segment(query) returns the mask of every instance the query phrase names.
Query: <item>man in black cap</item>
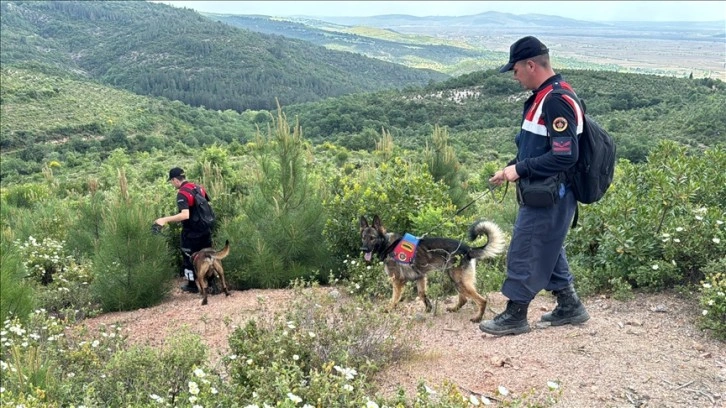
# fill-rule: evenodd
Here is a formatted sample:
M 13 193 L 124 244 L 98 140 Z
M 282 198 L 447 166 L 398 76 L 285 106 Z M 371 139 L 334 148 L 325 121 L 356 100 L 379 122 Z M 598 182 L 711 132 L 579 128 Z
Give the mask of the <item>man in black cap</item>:
M 557 298 L 557 305 L 553 311 L 542 316 L 541 322 L 554 326 L 583 323 L 590 318 L 575 291 L 563 244 L 575 211 L 577 203 L 567 181 L 567 175 L 573 171 L 578 157 L 578 137 L 583 131 L 584 113 L 572 88 L 551 68 L 548 48 L 535 37 L 527 36 L 512 44 L 508 63 L 499 70 L 503 73 L 513 71 L 514 78 L 526 89 L 534 91 L 525 103 L 521 127 L 515 139 L 518 150 L 516 157 L 503 169 L 496 172 L 489 182 L 498 185 L 505 181 L 518 182 L 518 200 L 520 205 L 507 257 L 507 275 L 501 291 L 509 299 L 505 311 L 480 325 L 480 331 L 494 335 L 517 334 L 528 332 L 527 310 L 530 302 L 540 290 L 553 291 Z M 527 185 L 552 186 L 548 200 L 533 200 L 520 189 Z
M 159 218 L 154 222 L 162 227 L 169 222 L 182 222 L 181 242 L 180 247 L 183 259 L 183 272 L 185 277 L 189 282 L 180 289 L 192 293 L 197 293 L 198 289 L 194 281 L 195 279 L 193 263 L 191 257 L 192 254 L 204 248 L 212 247 L 212 233 L 211 229 L 205 227 L 200 229 L 197 225 L 193 225 L 190 221 L 192 214 L 195 210 L 195 203 L 193 191 L 197 185 L 186 180 L 184 170 L 178 167 L 170 169 L 168 181 L 178 190 L 176 198 L 179 213 L 175 215 Z M 209 201 L 210 200 L 204 188 L 200 185 L 199 187 L 202 195 Z

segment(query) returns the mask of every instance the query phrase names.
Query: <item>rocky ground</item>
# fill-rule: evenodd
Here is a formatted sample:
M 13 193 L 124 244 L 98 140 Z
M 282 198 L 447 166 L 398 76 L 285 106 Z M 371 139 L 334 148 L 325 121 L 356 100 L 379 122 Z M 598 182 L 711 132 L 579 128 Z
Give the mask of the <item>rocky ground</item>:
M 434 390 L 447 380 L 467 393 L 498 398 L 495 391 L 503 385 L 514 398 L 532 392 L 545 394 L 549 383 L 558 383 L 561 392 L 556 407 L 726 407 L 726 344 L 710 337 L 694 325 L 700 311 L 696 301 L 671 293 L 658 294 L 639 294 L 632 300 L 623 302 L 600 296 L 584 300 L 592 319 L 583 325 L 535 329 L 529 333 L 516 336 L 496 337 L 482 334 L 476 325 L 468 320 L 474 312 L 474 305 L 467 305 L 458 313 L 437 315 L 423 314 L 421 302 L 405 301 L 396 312 L 415 321 L 410 333 L 410 341 L 420 344 L 412 359 L 384 370 L 375 379 L 380 391 L 390 395 L 402 386 L 410 396 L 421 379 Z M 85 322 L 90 328 L 100 324 L 122 323 L 131 343 L 160 345 L 166 337 L 185 325 L 202 336 L 212 352 L 209 357 L 214 362 L 227 352 L 227 336 L 250 318 L 282 309 L 292 300 L 292 290 L 234 290 L 231 297 L 211 296 L 207 306 L 200 306 L 200 296 L 174 292 L 166 302 L 152 308 L 103 315 Z M 534 325 L 541 315 L 554 307 L 554 297 L 540 294 L 530 306 L 529 320 Z M 490 295 L 490 308 L 484 318 L 491 318 L 494 312 L 503 310 L 506 299 L 496 292 Z

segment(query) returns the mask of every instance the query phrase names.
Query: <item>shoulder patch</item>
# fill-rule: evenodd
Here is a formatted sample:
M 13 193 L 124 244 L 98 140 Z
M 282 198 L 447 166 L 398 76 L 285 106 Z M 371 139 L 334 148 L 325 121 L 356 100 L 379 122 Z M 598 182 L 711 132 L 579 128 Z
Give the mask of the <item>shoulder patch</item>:
M 552 140 L 551 150 L 553 155 L 564 155 L 568 156 L 572 155 L 572 139 L 568 137 L 553 137 Z
M 568 121 L 563 117 L 558 117 L 553 120 L 552 125 L 553 129 L 558 132 L 562 132 L 566 130 L 568 126 Z

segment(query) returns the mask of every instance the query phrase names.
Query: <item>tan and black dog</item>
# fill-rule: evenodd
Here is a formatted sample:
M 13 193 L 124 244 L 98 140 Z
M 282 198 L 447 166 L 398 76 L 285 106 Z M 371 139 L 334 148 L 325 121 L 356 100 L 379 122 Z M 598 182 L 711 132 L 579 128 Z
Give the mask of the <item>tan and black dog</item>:
M 221 280 L 223 290 L 226 296 L 230 295 L 227 286 L 221 261 L 229 254 L 229 241 L 227 240 L 223 249 L 218 251 L 212 248 L 205 248 L 192 254 L 192 260 L 195 271 L 195 282 L 203 298 L 201 305 L 207 305 L 207 292 L 208 284 L 207 279 L 215 276 Z
M 454 283 L 459 296 L 457 305 L 446 309 L 451 312 L 458 311 L 470 298 L 478 305 L 477 313 L 470 321 L 475 322 L 481 321 L 488 301 L 476 291 L 476 260 L 495 257 L 504 250 L 505 242 L 500 228 L 491 221 L 477 221 L 469 227 L 469 239 L 472 241 L 483 234 L 487 236 L 488 241 L 485 246 L 471 247 L 458 240 L 447 238 L 423 238 L 419 240 L 412 263 L 398 263 L 391 254 L 401 239 L 401 234 L 387 233 L 378 215 L 375 215 L 371 226 L 364 216 L 360 216 L 360 229 L 362 248 L 366 262 L 370 262 L 374 253 L 383 261 L 385 270 L 393 286 L 393 294 L 388 310 L 392 310 L 401 299 L 405 283 L 415 281 L 417 285 L 418 293 L 425 305 L 428 313 L 433 307 L 426 295 L 427 273 L 437 270 L 445 271 Z M 459 264 L 455 265 L 456 257 L 461 257 Z

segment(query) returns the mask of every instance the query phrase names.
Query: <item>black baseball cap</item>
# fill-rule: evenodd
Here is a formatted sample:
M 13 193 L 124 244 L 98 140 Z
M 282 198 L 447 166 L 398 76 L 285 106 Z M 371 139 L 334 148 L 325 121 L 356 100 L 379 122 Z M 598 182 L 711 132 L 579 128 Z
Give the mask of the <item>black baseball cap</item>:
M 510 52 L 509 62 L 500 68 L 499 72 L 502 73 L 512 70 L 515 63 L 519 61 L 535 57 L 541 55 L 548 54 L 549 50 L 545 45 L 536 38 L 532 36 L 528 36 L 520 39 L 511 45 Z
M 169 172 L 169 177 L 167 181 L 173 179 L 171 178 L 176 178 L 180 176 L 185 176 L 184 170 L 178 167 L 174 167 L 176 168 L 172 168 Z

